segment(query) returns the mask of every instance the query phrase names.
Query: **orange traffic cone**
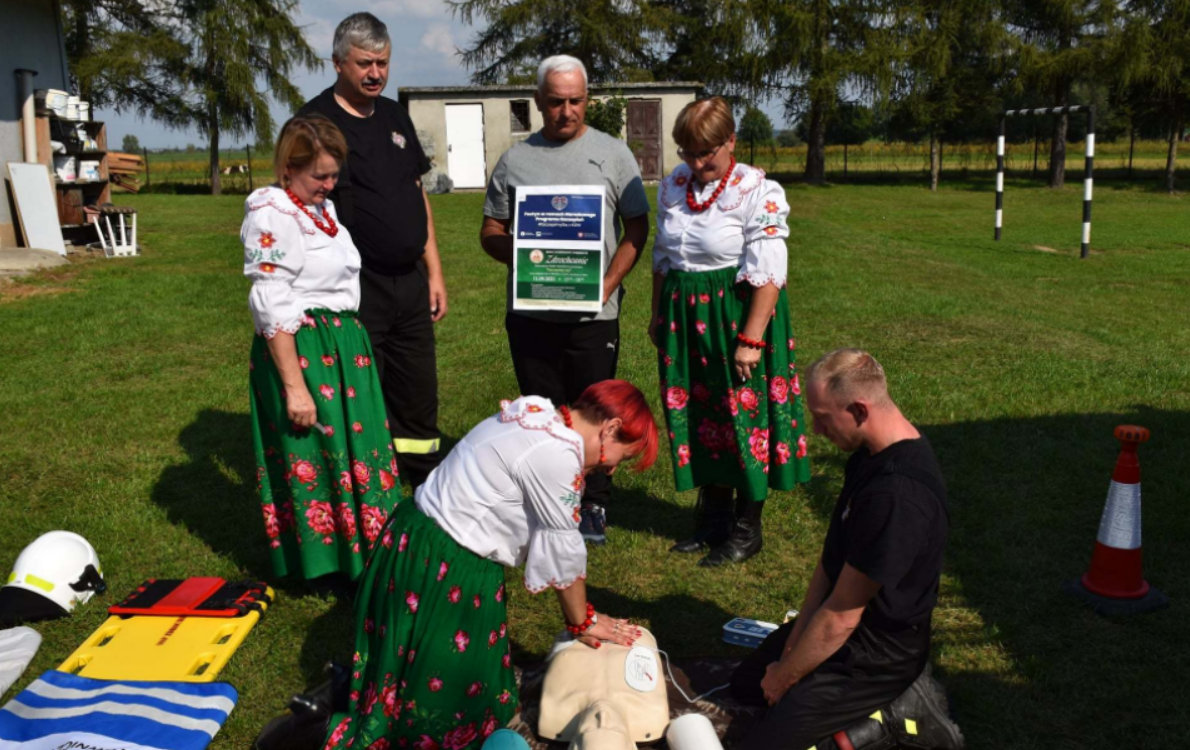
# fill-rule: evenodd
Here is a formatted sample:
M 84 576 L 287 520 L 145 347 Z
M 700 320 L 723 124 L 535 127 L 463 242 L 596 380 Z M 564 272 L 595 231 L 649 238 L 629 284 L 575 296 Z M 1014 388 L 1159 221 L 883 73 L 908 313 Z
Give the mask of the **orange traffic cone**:
M 1149 611 L 1168 605 L 1167 597 L 1144 581 L 1142 571 L 1140 467 L 1136 447 L 1150 438 L 1150 431 L 1142 426 L 1120 425 L 1115 428 L 1114 435 L 1122 444 L 1110 485 L 1089 569 L 1080 579 L 1071 583 L 1069 588 L 1090 603 L 1099 614 L 1125 614 Z

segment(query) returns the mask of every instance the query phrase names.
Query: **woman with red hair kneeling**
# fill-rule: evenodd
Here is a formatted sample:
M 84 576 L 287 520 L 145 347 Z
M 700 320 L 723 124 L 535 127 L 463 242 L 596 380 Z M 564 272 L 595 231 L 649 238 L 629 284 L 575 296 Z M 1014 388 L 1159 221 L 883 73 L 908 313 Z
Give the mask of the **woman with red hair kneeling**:
M 593 648 L 605 640 L 631 646 L 640 630 L 626 620 L 596 612 L 586 597 L 586 548 L 579 532 L 579 506 L 585 477 L 592 472 L 614 473 L 620 462 L 635 459 L 638 471 L 651 466 L 658 452 L 657 428 L 645 399 L 636 387 L 621 380 L 605 380 L 588 387 L 570 408 L 533 395 L 502 403 L 500 411 L 471 430 L 416 491 L 415 501 L 401 504 L 391 517 L 363 575 L 356 605 L 356 634 L 348 712 L 334 717 L 326 747 L 379 748 L 397 747 L 478 748 L 489 734 L 512 719 L 518 703 L 506 621 L 505 567 L 524 565 L 524 585 L 532 593 L 554 588 L 569 632 Z

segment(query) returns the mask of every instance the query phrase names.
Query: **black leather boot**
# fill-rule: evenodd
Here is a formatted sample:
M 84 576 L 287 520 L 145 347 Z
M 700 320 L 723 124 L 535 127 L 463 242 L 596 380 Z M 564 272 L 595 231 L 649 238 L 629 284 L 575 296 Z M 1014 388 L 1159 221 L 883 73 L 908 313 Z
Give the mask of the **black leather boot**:
M 696 524 L 694 533 L 690 538 L 679 541 L 670 548 L 670 552 L 687 553 L 699 552 L 712 548 L 725 542 L 730 534 L 734 518 L 732 507 L 733 492 L 731 488 L 715 486 L 700 487 L 696 508 Z
M 757 502 L 738 500 L 736 520 L 726 541 L 715 548 L 699 562 L 699 566 L 714 567 L 729 562 L 741 562 L 750 558 L 759 552 L 763 546 L 761 518 L 764 502 Z

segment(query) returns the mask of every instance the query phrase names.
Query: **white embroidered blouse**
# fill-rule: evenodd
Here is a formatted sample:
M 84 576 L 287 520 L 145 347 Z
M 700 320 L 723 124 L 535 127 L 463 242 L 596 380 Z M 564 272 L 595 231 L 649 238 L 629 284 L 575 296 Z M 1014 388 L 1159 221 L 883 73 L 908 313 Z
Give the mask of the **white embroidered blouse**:
M 338 312 L 358 310 L 360 296 L 359 285 L 360 256 L 346 228 L 339 224 L 331 200 L 324 201 L 321 210 L 335 220 L 338 230 L 334 239 L 320 229 L 290 200 L 282 188 L 266 187 L 254 191 L 245 201 L 245 216 L 241 229 L 241 240 L 244 246 L 244 273 L 252 281 L 249 303 L 257 332 L 271 339 L 280 331 L 296 333 L 307 309 L 324 308 Z
M 534 594 L 549 587 L 565 588 L 586 576 L 586 548 L 578 529 L 580 500 L 583 486 L 583 449 L 580 435 L 566 426 L 549 399 L 524 395 L 512 402 L 502 402 L 500 412 L 477 425 L 456 445 L 415 494 L 416 507 L 432 519 L 457 543 L 482 557 L 507 566 L 525 565 L 524 584 Z
M 713 205 L 703 212 L 692 212 L 686 202 L 686 191 L 692 175 L 687 164 L 679 165 L 658 187 L 658 229 L 653 255 L 653 270 L 664 274 L 671 269 L 686 271 L 708 271 L 731 267 L 739 268 L 735 281 L 745 281 L 757 287 L 770 283 L 782 288 L 786 283 L 788 260 L 785 240 L 789 234 L 787 223 L 789 207 L 784 191 L 778 183 L 767 179 L 763 170 L 738 162 L 725 189 Z M 716 187 L 718 183 L 705 185 L 695 191 L 695 201 L 700 202 L 709 199 Z

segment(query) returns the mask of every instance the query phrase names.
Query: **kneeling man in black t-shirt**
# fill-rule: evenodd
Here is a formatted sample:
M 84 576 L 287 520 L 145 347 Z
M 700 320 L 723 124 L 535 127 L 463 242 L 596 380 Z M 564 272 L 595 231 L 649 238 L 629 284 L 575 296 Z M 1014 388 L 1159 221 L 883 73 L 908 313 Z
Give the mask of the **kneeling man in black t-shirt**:
M 846 466 L 844 484 L 830 521 L 821 557 L 812 578 L 799 617 L 772 634 L 733 674 L 732 689 L 738 699 L 771 707 L 739 747 L 751 750 L 802 750 L 889 705 L 913 684 L 928 664 L 931 613 L 936 603 L 948 522 L 945 486 L 932 447 L 889 397 L 883 368 L 868 352 L 842 348 L 828 354 L 810 366 L 803 385 L 815 432 L 852 454 Z

